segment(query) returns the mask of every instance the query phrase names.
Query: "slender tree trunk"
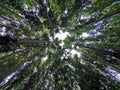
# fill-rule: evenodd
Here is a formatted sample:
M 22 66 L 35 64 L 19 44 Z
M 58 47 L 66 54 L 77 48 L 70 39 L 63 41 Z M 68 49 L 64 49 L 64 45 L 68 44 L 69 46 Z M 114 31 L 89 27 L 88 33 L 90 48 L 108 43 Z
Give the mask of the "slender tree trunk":
M 85 48 L 96 51 L 97 52 L 103 55 L 109 55 L 114 57 L 120 59 L 120 53 L 109 51 L 105 50 L 92 47 L 88 46 L 80 45 L 81 47 Z

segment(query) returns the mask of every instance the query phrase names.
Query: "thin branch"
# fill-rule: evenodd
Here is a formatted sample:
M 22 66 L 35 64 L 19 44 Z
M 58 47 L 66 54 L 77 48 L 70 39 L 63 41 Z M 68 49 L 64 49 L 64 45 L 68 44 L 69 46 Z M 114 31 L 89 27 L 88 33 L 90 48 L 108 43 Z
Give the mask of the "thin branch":
M 6 6 L 1 4 L 0 5 L 0 6 L 7 10 L 8 11 L 21 18 L 24 18 L 22 17 L 15 12 L 11 10 L 9 10 L 11 9 Z
M 76 30 L 82 27 L 86 27 L 84 26 L 88 25 L 99 22 L 100 21 L 106 19 L 108 19 L 119 14 L 120 16 L 120 8 L 119 10 L 113 11 L 113 12 L 108 14 L 103 17 L 96 20 L 91 20 L 87 22 L 86 22 L 83 24 L 75 27 Z

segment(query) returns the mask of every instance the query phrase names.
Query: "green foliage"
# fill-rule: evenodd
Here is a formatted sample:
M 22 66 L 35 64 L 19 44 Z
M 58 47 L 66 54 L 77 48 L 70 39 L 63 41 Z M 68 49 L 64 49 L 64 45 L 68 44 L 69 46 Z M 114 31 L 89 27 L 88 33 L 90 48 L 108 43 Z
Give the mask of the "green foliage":
M 120 47 L 120 1 L 114 0 L 5 0 L 0 2 L 0 34 L 4 27 L 6 31 L 12 32 L 13 36 L 17 38 L 17 42 L 9 47 L 15 48 L 13 50 L 6 52 L 0 52 L 0 90 L 119 90 L 120 86 Z M 59 32 L 66 32 L 70 34 L 64 39 L 60 41 L 60 37 L 63 37 L 58 35 Z M 118 73 L 113 75 L 105 70 L 109 67 L 113 69 Z M 0 43 L 0 49 L 5 46 Z M 88 36 L 84 36 L 86 32 Z M 116 78 L 117 74 L 118 76 L 119 78 Z M 59 37 L 56 38 L 57 34 Z

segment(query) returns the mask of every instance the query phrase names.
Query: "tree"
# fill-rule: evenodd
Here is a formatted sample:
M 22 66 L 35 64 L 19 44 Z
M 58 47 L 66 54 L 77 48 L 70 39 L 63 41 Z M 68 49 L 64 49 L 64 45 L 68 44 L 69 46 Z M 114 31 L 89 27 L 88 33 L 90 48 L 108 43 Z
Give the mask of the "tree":
M 54 0 L 9 0 L 5 0 L 0 3 L 0 39 L 0 89 L 3 90 L 118 90 L 120 87 L 120 41 L 119 32 L 120 34 L 120 2 L 116 0 Z M 62 37 L 61 39 L 62 35 L 66 35 L 64 39 Z

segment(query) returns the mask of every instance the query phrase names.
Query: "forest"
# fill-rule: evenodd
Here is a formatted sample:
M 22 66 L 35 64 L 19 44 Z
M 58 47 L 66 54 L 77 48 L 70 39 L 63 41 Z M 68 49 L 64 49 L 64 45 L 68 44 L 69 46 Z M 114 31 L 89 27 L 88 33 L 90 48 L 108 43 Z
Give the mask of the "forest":
M 0 0 L 0 90 L 120 90 L 120 0 Z

